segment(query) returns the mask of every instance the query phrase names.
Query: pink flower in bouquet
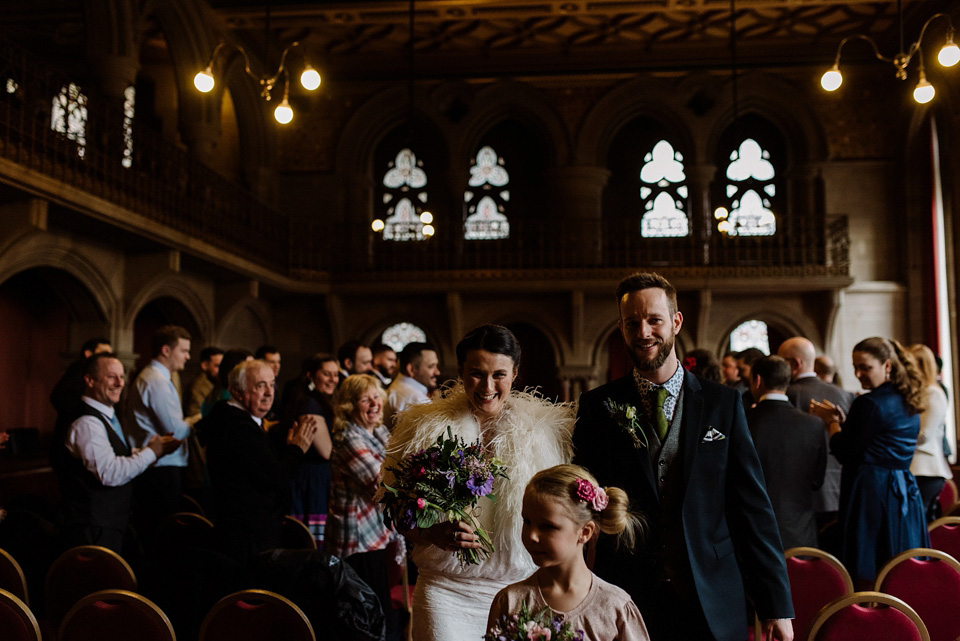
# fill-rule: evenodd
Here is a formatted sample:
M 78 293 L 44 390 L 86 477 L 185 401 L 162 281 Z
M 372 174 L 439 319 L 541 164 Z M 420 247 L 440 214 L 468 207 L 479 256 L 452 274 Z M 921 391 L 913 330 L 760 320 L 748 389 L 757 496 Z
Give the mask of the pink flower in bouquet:
M 418 498 L 417 501 L 417 505 L 418 509 L 424 509 L 426 505 L 426 501 L 422 498 Z

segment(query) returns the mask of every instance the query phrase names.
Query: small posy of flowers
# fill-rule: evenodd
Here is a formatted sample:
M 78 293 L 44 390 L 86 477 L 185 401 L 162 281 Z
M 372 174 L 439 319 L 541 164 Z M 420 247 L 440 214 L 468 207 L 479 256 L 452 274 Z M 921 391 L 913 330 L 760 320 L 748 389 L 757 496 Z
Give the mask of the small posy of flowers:
M 482 544 L 482 548 L 462 548 L 456 552 L 462 565 L 478 564 L 496 550 L 489 535 L 478 523 L 472 513 L 481 497 L 496 498 L 492 493 L 496 478 L 508 478 L 505 467 L 501 461 L 485 453 L 479 440 L 469 444 L 459 437 L 454 437 L 448 425 L 446 434 L 438 437 L 435 444 L 405 457 L 394 466 L 386 468 L 394 475 L 393 486 L 382 483 L 385 490 L 381 502 L 384 506 L 384 518 L 388 525 L 395 524 L 399 530 L 410 530 L 415 527 L 428 528 L 445 518 L 450 521 L 460 520 L 469 523 L 475 530 Z
M 573 630 L 570 624 L 565 622 L 561 615 L 556 615 L 548 607 L 536 613 L 531 613 L 526 603 L 522 603 L 519 613 L 501 616 L 495 625 L 491 627 L 482 641 L 584 641 L 584 630 Z
M 636 448 L 649 447 L 646 435 L 643 430 L 636 407 L 626 403 L 621 404 L 616 402 L 610 397 L 602 403 L 618 426 L 630 435 Z

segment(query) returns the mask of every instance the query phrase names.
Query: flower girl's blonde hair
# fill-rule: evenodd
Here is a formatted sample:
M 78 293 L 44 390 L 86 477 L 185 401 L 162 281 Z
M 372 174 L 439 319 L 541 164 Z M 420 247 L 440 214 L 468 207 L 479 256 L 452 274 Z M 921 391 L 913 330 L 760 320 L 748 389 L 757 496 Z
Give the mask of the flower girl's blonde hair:
M 527 485 L 526 492 L 531 492 L 541 497 L 550 497 L 563 505 L 569 517 L 576 523 L 581 526 L 590 521 L 595 522 L 602 533 L 616 535 L 618 544 L 631 547 L 638 537 L 643 538 L 645 527 L 642 519 L 630 511 L 628 495 L 621 489 L 616 487 L 602 488 L 608 500 L 606 505 L 598 510 L 594 504 L 581 498 L 578 491 L 582 481 L 590 483 L 594 489 L 599 489 L 597 479 L 584 468 L 573 464 L 561 464 L 538 472 Z

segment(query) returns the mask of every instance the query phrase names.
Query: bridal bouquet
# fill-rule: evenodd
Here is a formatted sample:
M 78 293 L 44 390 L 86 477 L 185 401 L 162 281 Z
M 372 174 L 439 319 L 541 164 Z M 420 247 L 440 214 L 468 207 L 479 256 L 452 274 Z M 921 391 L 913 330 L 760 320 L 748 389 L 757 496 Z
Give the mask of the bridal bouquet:
M 501 616 L 497 623 L 487 632 L 483 641 L 584 641 L 584 630 L 573 630 L 569 623 L 565 623 L 561 615 L 555 615 L 548 607 L 535 614 L 531 613 L 526 603 L 523 603 L 518 614 Z
M 495 550 L 489 534 L 474 520 L 472 512 L 481 497 L 496 498 L 492 493 L 496 477 L 507 478 L 504 463 L 485 453 L 479 441 L 468 444 L 462 438 L 453 436 L 449 425 L 446 434 L 438 437 L 434 445 L 404 457 L 396 466 L 387 468 L 395 477 L 393 487 L 382 482 L 385 523 L 396 524 L 399 529 L 428 528 L 444 517 L 450 521 L 459 520 L 469 523 L 479 536 L 482 548 L 462 548 L 456 553 L 462 565 L 478 564 Z

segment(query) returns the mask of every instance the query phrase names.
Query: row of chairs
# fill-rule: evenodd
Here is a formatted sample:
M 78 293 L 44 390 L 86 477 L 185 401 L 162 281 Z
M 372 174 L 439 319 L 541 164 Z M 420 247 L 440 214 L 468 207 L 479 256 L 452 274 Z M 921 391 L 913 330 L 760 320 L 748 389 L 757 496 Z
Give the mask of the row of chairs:
M 794 624 L 795 640 L 830 641 L 855 638 L 898 641 L 955 641 L 960 635 L 960 562 L 945 552 L 928 548 L 909 550 L 890 560 L 881 570 L 875 582 L 874 591 L 855 592 L 850 575 L 840 561 L 830 554 L 816 548 L 800 547 L 785 551 L 795 614 Z M 758 621 L 753 637 L 760 638 Z
M 139 641 L 177 641 L 174 629 L 167 615 L 150 600 L 132 591 L 111 589 L 96 592 L 81 599 L 65 615 L 56 637 L 57 641 L 126 641 L 136 637 Z M 273 638 L 289 641 L 316 641 L 316 635 L 306 615 L 293 602 L 278 594 L 264 590 L 244 590 L 226 596 L 213 607 L 204 619 L 199 635 L 199 641 L 256 641 Z M 5 641 L 41 641 L 43 637 L 38 620 L 23 601 L 8 591 L 0 589 L 0 627 Z

